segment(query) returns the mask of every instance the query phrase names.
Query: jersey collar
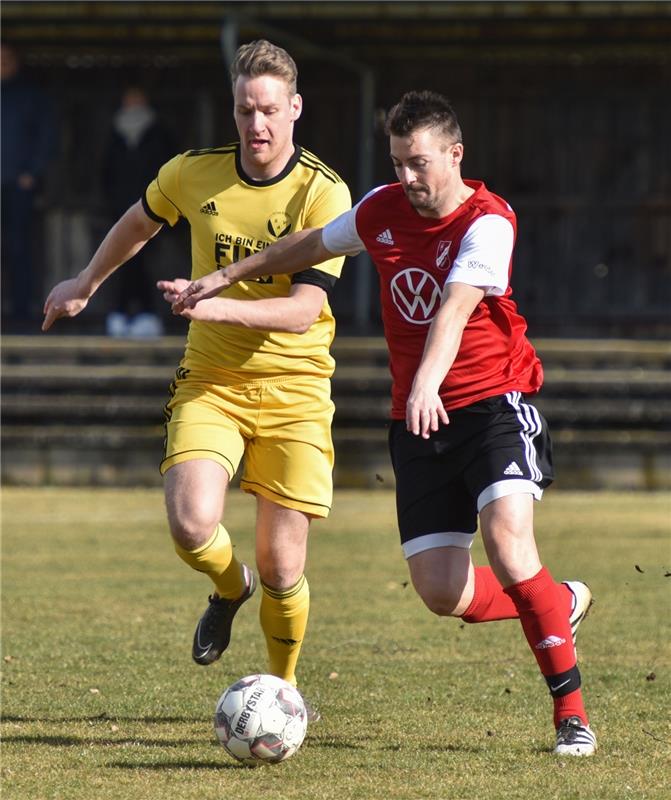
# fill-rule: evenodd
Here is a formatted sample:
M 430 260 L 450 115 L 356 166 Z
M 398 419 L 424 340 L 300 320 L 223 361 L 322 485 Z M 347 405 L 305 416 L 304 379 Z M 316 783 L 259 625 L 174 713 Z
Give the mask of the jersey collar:
M 281 181 L 291 172 L 298 162 L 302 154 L 302 150 L 300 146 L 295 144 L 293 154 L 285 166 L 279 174 L 267 180 L 256 180 L 246 174 L 242 166 L 240 144 L 237 142 L 235 154 L 235 163 L 238 176 L 243 182 L 252 187 L 265 187 L 273 185 Z

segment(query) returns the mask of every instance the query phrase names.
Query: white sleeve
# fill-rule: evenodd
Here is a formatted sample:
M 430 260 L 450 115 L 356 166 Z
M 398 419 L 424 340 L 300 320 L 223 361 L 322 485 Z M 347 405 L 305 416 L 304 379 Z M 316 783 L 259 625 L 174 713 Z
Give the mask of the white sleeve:
M 383 187 L 381 186 L 370 191 L 350 210 L 342 214 L 322 228 L 322 241 L 327 250 L 335 255 L 342 255 L 355 256 L 365 249 L 365 245 L 359 236 L 356 225 L 356 214 L 359 207 L 365 200 Z
M 512 224 L 502 216 L 494 214 L 487 214 L 477 219 L 471 226 L 462 240 L 458 253 L 448 276 L 446 282 L 459 282 L 485 289 L 486 295 L 503 295 L 508 288 L 508 275 L 514 240 L 514 232 Z

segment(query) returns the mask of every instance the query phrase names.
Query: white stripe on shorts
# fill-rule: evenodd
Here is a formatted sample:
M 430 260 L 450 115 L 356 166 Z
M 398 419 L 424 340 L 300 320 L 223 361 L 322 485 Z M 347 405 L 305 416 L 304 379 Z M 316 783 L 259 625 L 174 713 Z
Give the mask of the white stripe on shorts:
M 536 450 L 533 441 L 542 429 L 542 423 L 537 409 L 533 406 L 522 402 L 522 394 L 516 391 L 507 393 L 506 397 L 515 410 L 522 427 L 520 435 L 524 445 L 526 463 L 529 468 L 532 481 L 541 481 L 543 477 L 542 473 L 538 466 Z
M 543 494 L 543 490 L 535 483 L 528 479 L 512 479 L 506 480 L 498 481 L 485 488 L 480 494 L 477 499 L 477 504 L 478 514 L 488 504 L 493 501 L 502 497 L 514 494 L 532 494 L 536 500 L 540 500 Z
M 451 546 L 470 550 L 476 533 L 450 532 L 439 532 L 419 536 L 408 541 L 402 544 L 403 552 L 406 559 L 421 552 L 435 548 Z

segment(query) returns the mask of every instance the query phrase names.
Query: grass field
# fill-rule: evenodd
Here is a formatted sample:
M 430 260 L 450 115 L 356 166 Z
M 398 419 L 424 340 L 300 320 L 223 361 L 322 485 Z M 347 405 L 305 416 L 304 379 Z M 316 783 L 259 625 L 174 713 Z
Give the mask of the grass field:
M 236 621 L 232 645 L 220 663 L 204 670 L 190 661 L 191 635 L 210 590 L 204 578 L 189 571 L 174 555 L 166 532 L 161 495 L 158 491 L 5 489 L 3 493 L 3 592 L 2 797 L 6 800 L 78 799 L 262 800 L 483 800 L 667 798 L 671 795 L 671 648 L 671 504 L 667 495 L 548 493 L 537 509 L 537 531 L 543 558 L 558 578 L 580 577 L 592 585 L 596 602 L 579 638 L 579 652 L 586 698 L 601 749 L 593 759 L 557 759 L 550 754 L 553 741 L 549 696 L 515 621 L 475 626 L 430 615 L 411 589 L 397 542 L 392 496 L 389 492 L 339 493 L 331 519 L 314 525 L 307 573 L 312 588 L 312 613 L 300 669 L 301 686 L 322 710 L 323 721 L 310 727 L 305 744 L 293 759 L 277 767 L 248 769 L 231 760 L 214 739 L 211 720 L 217 697 L 235 678 L 264 669 L 264 651 L 257 621 L 259 594 L 246 605 Z M 242 559 L 253 557 L 253 501 L 236 491 L 230 497 L 227 521 Z

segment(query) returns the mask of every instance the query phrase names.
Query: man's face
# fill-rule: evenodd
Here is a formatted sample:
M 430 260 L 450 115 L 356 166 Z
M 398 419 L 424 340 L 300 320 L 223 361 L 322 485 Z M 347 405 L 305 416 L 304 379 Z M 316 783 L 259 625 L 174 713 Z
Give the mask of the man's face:
M 18 71 L 18 59 L 16 53 L 13 48 L 7 45 L 0 45 L 0 78 L 3 80 L 8 80 L 14 77 Z
M 444 216 L 444 209 L 449 205 L 451 197 L 460 179 L 460 164 L 463 153 L 463 146 L 459 143 L 451 142 L 436 129 L 425 128 L 415 131 L 407 137 L 390 136 L 390 152 L 396 174 L 410 203 L 422 216 L 435 217 Z
M 287 83 L 276 76 L 265 75 L 257 77 L 240 76 L 236 81 L 234 92 L 234 117 L 240 140 L 243 167 L 252 178 L 269 179 L 280 173 L 293 152 L 293 127 L 301 112 L 302 102 L 300 95 L 290 95 Z

